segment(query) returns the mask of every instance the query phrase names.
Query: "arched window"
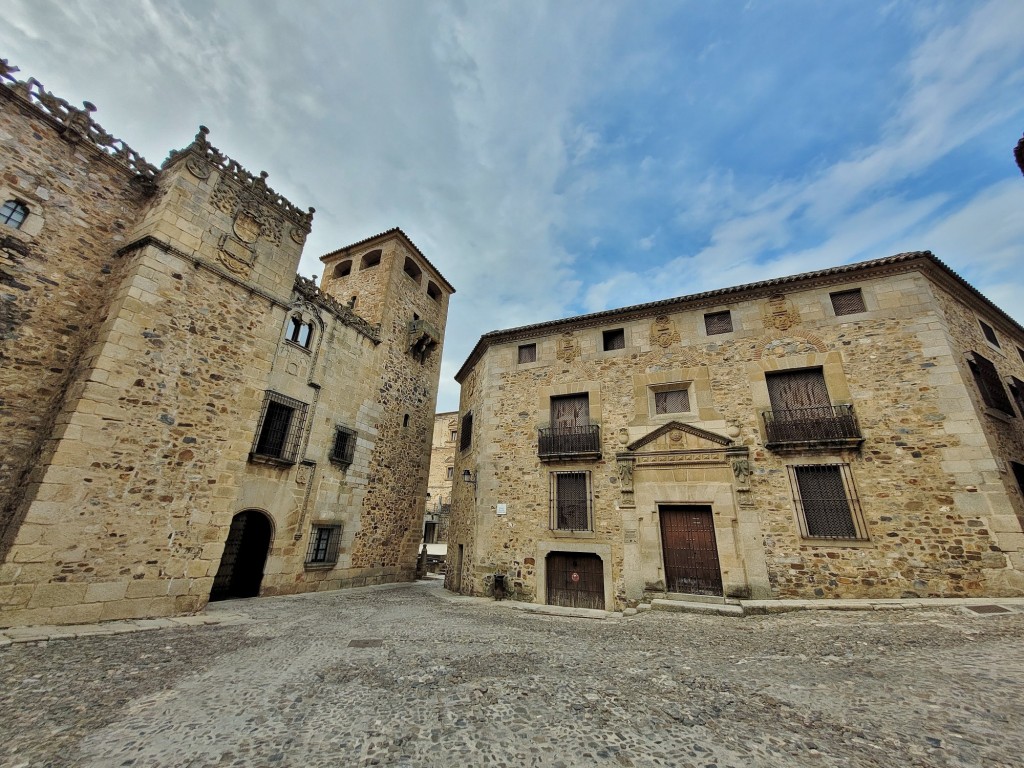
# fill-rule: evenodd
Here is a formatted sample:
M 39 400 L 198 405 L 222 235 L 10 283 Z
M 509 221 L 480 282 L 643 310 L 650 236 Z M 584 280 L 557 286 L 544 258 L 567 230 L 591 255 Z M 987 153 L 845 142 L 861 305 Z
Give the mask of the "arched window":
M 333 276 L 335 278 L 339 278 L 347 276 L 351 274 L 352 266 L 352 260 L 345 260 L 337 264 L 334 269 Z
M 288 333 L 288 340 L 308 349 L 311 345 L 313 324 L 304 322 L 300 316 L 296 315 L 291 317 L 291 324 Z
M 377 266 L 380 264 L 382 253 L 382 249 L 376 249 L 364 255 L 361 260 L 360 269 L 363 270 Z
M 28 214 L 28 210 L 26 206 L 14 200 L 7 200 L 0 209 L 0 222 L 15 229 L 20 229 Z

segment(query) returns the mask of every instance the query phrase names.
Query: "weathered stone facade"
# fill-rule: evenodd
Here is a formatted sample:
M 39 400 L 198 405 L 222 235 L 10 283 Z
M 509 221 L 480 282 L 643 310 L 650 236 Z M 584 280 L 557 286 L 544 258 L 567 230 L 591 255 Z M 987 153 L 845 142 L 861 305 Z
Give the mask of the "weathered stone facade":
M 458 412 L 444 412 L 435 414 L 431 450 L 431 456 L 427 491 L 429 495 L 425 517 L 424 540 L 430 544 L 439 544 L 446 543 L 450 516 L 450 509 L 454 475 L 455 456 L 458 431 Z
M 460 423 L 464 431 L 454 473 L 472 472 L 477 484 L 455 483 L 447 588 L 473 594 L 488 593 L 494 573 L 506 574 L 515 599 L 619 608 L 671 592 L 759 598 L 1024 595 L 1024 426 L 1024 330 L 934 257 L 923 252 L 484 335 L 456 377 L 462 386 Z M 573 603 L 590 581 L 589 602 Z
M 401 230 L 391 230 L 323 257 L 328 268 L 319 286 L 295 274 L 314 211 L 301 211 L 209 144 L 205 127 L 158 170 L 100 128 L 88 114 L 47 93 L 36 81 L 17 81 L 5 63 L 0 74 L 0 197 L 29 211 L 22 225 L 0 225 L 0 475 L 0 626 L 164 615 L 198 609 L 211 597 L 291 593 L 412 578 L 420 535 L 443 332 L 451 287 Z M 342 253 L 359 257 L 372 250 L 380 256 L 373 270 L 356 268 L 348 281 L 330 273 Z

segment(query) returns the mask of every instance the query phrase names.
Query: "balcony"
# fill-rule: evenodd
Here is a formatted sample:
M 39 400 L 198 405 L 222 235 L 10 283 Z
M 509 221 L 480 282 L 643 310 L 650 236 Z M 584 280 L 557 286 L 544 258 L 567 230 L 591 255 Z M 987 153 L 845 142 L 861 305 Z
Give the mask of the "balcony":
M 763 412 L 767 438 L 766 447 L 776 451 L 812 450 L 816 448 L 854 448 L 859 446 L 863 441 L 852 405 L 834 405 L 799 409 Z
M 584 426 L 545 428 L 539 429 L 538 455 L 541 460 L 581 459 L 598 459 L 601 455 L 600 425 L 586 425 Z

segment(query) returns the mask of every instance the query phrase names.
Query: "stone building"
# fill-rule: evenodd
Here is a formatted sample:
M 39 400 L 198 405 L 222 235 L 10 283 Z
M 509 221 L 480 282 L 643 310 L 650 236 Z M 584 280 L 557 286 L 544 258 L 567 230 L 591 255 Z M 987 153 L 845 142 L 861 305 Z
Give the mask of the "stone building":
M 458 412 L 441 412 L 435 415 L 427 490 L 428 495 L 424 520 L 424 541 L 428 546 L 428 552 L 432 555 L 445 556 L 454 473 L 455 448 L 457 443 L 458 427 Z
M 321 285 L 295 274 L 314 211 L 299 209 L 209 143 L 205 128 L 157 169 L 92 120 L 92 105 L 77 109 L 0 61 L 0 561 L 0 624 L 69 623 L 194 611 L 215 598 L 300 592 L 412 578 L 420 538 L 441 347 L 451 286 L 402 231 L 395 229 L 325 255 Z
M 506 574 L 514 599 L 612 609 L 672 593 L 767 599 L 929 596 L 1007 596 L 1024 594 L 1024 329 L 928 252 L 916 252 L 779 279 L 484 334 L 456 376 L 462 386 L 447 588 L 464 593 L 487 594 L 495 573 Z

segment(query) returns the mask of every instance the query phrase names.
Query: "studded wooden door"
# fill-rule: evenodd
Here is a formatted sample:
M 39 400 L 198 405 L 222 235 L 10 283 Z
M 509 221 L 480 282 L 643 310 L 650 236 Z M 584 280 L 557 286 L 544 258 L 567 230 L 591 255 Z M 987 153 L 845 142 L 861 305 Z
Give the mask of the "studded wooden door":
M 595 554 L 584 553 L 552 552 L 546 558 L 547 580 L 547 604 L 560 606 L 601 609 L 605 609 L 604 592 L 603 565 L 600 557 Z
M 667 592 L 709 595 L 722 595 L 722 582 L 711 506 L 703 505 L 668 505 L 659 507 L 666 585 Z

